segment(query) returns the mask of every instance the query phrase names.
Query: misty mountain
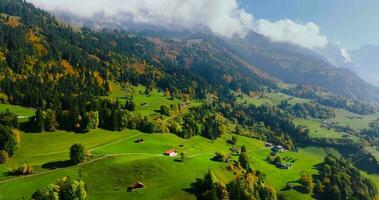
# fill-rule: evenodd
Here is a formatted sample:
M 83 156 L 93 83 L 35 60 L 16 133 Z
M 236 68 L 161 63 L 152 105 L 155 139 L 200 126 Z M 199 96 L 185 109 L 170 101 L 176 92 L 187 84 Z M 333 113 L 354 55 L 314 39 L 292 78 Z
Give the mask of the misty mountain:
M 370 83 L 379 86 L 379 80 L 378 76 L 379 72 L 379 46 L 371 45 L 367 45 L 360 48 L 360 49 L 349 51 L 352 61 L 355 67 L 354 70 L 364 79 Z
M 233 58 L 249 66 L 254 67 L 253 71 L 259 71 L 278 79 L 291 84 L 310 85 L 317 86 L 351 99 L 367 101 L 379 101 L 379 90 L 363 80 L 351 70 L 355 70 L 354 65 L 347 63 L 341 53 L 339 48 L 332 44 L 327 45 L 324 49 L 311 50 L 287 43 L 273 42 L 264 36 L 251 30 L 244 38 L 239 37 L 229 38 L 214 34 L 204 26 L 189 30 L 181 28 L 171 27 L 159 27 L 148 24 L 143 24 L 133 23 L 131 19 L 127 16 L 123 17 L 106 17 L 100 13 L 96 14 L 93 18 L 81 18 L 70 13 L 60 12 L 55 13 L 57 17 L 69 23 L 90 27 L 96 29 L 122 29 L 142 34 L 149 37 L 158 37 L 170 40 L 193 40 L 200 39 L 207 42 L 227 54 L 231 54 Z

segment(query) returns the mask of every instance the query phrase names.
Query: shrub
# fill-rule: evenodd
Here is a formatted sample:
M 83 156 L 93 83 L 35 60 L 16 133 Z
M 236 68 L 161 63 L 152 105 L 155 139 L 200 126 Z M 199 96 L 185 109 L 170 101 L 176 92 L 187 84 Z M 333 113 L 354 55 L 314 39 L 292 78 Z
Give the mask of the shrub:
M 7 151 L 3 150 L 0 150 L 0 164 L 3 164 L 9 160 L 9 156 Z
M 82 163 L 85 159 L 85 149 L 83 145 L 81 144 L 75 144 L 70 147 L 70 160 L 73 164 L 77 164 Z

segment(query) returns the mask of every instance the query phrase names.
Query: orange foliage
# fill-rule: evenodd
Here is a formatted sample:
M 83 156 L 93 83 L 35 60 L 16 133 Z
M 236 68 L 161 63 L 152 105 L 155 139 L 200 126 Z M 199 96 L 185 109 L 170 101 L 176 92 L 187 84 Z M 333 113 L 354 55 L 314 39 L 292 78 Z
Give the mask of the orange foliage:
M 18 18 L 14 17 L 10 17 L 6 23 L 7 25 L 12 27 L 15 28 L 20 26 L 21 24 Z
M 75 71 L 72 65 L 66 60 L 64 58 L 61 62 L 61 66 L 64 68 L 67 73 L 71 75 L 75 75 Z
M 94 77 L 97 81 L 99 85 L 104 85 L 104 79 L 101 77 L 99 72 L 97 71 L 96 70 L 93 74 Z

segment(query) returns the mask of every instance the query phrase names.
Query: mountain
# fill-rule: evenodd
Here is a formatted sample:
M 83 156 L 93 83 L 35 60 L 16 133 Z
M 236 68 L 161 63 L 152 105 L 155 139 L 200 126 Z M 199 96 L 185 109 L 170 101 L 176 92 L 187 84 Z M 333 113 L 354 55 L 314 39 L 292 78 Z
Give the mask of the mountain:
M 280 43 L 274 43 L 270 41 L 263 36 L 253 32 L 246 37 L 241 39 L 234 39 L 227 42 L 229 49 L 261 70 L 288 83 L 311 85 L 320 87 L 341 95 L 345 97 L 357 100 L 370 101 L 379 101 L 379 89 L 367 83 L 350 70 L 333 66 L 328 60 L 313 51 L 288 44 Z
M 135 24 L 127 16 L 123 17 L 111 18 L 104 17 L 101 13 L 96 15 L 90 19 L 84 19 L 69 13 L 61 12 L 57 12 L 56 15 L 63 20 L 72 23 L 88 26 L 96 29 L 107 28 L 111 29 L 115 28 L 138 32 L 149 37 L 154 37 L 179 40 L 201 40 L 213 45 L 227 54 L 232 54 L 233 57 L 256 71 L 258 70 L 274 78 L 279 79 L 285 82 L 293 84 L 303 84 L 317 86 L 351 99 L 365 101 L 379 101 L 379 90 L 366 82 L 356 75 L 353 71 L 353 65 L 346 63 L 344 58 L 341 54 L 340 50 L 337 46 L 330 44 L 325 48 L 314 51 L 286 43 L 282 43 L 272 42 L 264 36 L 252 31 L 244 38 L 226 38 L 221 36 L 217 36 L 204 29 L 198 28 L 198 30 L 178 30 L 173 27 L 158 27 L 146 24 Z M 350 70 L 346 69 L 348 66 Z
M 365 80 L 374 85 L 379 86 L 379 80 L 378 76 L 379 72 L 379 46 L 375 45 L 367 45 L 360 48 L 360 49 L 348 51 L 351 57 L 352 62 L 355 66 L 354 70 Z

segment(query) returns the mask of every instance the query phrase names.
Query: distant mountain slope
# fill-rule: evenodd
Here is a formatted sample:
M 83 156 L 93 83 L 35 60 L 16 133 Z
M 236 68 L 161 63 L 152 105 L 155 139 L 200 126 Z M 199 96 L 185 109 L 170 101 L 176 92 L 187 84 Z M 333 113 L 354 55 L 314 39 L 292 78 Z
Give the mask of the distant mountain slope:
M 379 87 L 379 46 L 373 45 L 367 45 L 360 48 L 361 49 L 354 50 L 347 52 L 350 54 L 353 65 L 354 64 L 355 68 L 354 68 L 357 73 L 363 78 L 369 82 Z
M 304 84 L 318 86 L 349 98 L 366 101 L 379 101 L 379 89 L 367 83 L 350 70 L 343 68 L 338 68 L 330 64 L 326 59 L 311 51 L 287 44 L 273 43 L 264 37 L 253 32 L 243 39 L 235 39 L 228 42 L 230 49 L 254 66 L 263 71 L 288 83 Z

